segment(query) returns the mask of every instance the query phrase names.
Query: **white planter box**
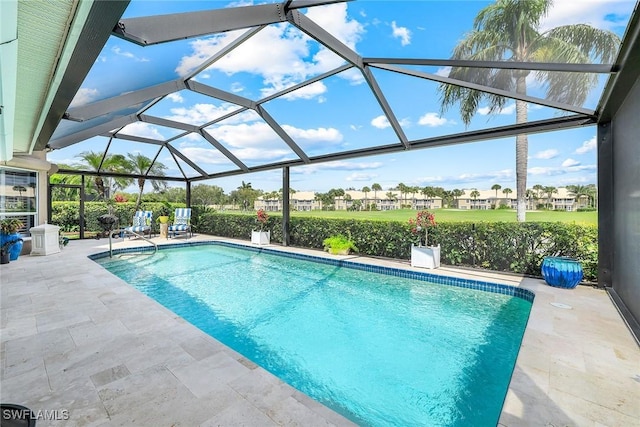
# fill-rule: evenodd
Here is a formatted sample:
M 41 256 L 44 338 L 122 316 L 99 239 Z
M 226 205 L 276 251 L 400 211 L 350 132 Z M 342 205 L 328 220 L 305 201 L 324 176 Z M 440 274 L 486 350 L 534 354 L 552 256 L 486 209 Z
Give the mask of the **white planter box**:
M 426 247 L 422 246 L 411 246 L 411 266 L 416 267 L 420 267 L 430 269 L 434 269 L 440 267 L 440 245 L 436 246 L 430 246 Z
M 60 227 L 49 224 L 44 224 L 39 226 L 30 228 L 31 238 L 31 251 L 30 255 L 42 255 L 44 256 L 60 252 L 59 235 Z
M 265 245 L 270 244 L 270 231 L 252 231 L 251 242 L 252 244 Z

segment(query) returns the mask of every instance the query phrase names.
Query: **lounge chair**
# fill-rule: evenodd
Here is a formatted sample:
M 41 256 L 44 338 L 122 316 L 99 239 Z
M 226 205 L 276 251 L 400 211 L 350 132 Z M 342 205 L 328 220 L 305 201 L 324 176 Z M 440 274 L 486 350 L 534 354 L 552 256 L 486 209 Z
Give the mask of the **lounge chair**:
M 144 236 L 145 233 L 148 233 L 150 239 L 151 237 L 151 227 L 153 215 L 153 211 L 138 211 L 134 214 L 132 226 L 124 228 L 124 231 L 132 233 L 140 234 Z
M 173 224 L 168 227 L 168 237 L 174 236 L 178 233 L 183 233 L 187 234 L 188 238 L 193 236 L 190 222 L 191 216 L 191 208 L 176 208 L 175 211 Z

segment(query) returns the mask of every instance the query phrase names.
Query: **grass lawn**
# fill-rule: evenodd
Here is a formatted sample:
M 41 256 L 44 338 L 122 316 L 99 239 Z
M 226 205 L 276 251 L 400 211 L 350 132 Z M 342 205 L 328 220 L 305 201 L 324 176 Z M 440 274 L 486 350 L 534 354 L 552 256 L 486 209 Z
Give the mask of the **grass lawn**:
M 516 222 L 516 210 L 467 210 L 445 209 L 430 210 L 435 216 L 436 222 Z M 307 217 L 340 218 L 372 220 L 385 220 L 406 221 L 410 218 L 414 218 L 417 211 L 408 209 L 387 211 L 363 211 L 359 212 L 343 211 L 318 211 L 302 212 L 294 211 L 290 214 L 295 217 Z M 597 225 L 597 212 L 534 211 L 526 213 L 526 221 L 531 222 L 559 222 Z

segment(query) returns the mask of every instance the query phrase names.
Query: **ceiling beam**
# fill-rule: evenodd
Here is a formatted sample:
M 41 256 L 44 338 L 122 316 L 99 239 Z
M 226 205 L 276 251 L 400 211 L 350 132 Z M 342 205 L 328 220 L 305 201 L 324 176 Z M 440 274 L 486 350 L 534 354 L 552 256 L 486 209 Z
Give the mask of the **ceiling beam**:
M 529 122 L 523 124 L 511 125 L 430 138 L 410 141 L 411 149 L 421 149 L 501 138 L 510 137 L 524 133 L 531 134 L 591 125 L 595 122 L 592 117 L 581 115 L 569 116 L 551 119 Z M 309 164 L 314 164 L 340 160 L 345 160 L 362 157 L 401 152 L 405 150 L 403 144 L 391 144 L 380 146 L 323 155 L 310 158 Z M 250 173 L 279 169 L 286 166 L 292 167 L 306 165 L 302 160 L 296 159 L 248 168 Z M 190 179 L 192 181 L 207 180 L 239 175 L 245 173 L 244 171 L 227 171 Z
M 268 4 L 209 10 L 122 19 L 113 28 L 114 35 L 139 45 L 145 46 L 225 32 L 286 21 L 286 16 L 283 6 L 279 3 Z
M 186 88 L 184 81 L 177 79 L 168 82 L 148 87 L 92 103 L 84 106 L 72 108 L 68 110 L 65 119 L 76 121 L 85 121 L 106 114 L 117 111 L 152 100 L 182 90 Z
M 55 149 L 60 149 L 68 146 L 111 131 L 115 129 L 121 128 L 131 123 L 138 121 L 136 114 L 129 114 L 131 115 L 122 116 L 104 123 L 58 138 L 49 142 L 46 148 Z
M 323 28 L 300 12 L 296 10 L 287 13 L 287 20 L 298 28 L 303 32 L 319 42 L 345 60 L 361 69 L 363 66 L 362 57 Z
M 393 111 L 387 101 L 369 67 L 365 66 L 363 72 L 365 79 L 382 109 L 389 123 L 403 145 L 408 149 L 410 148 L 408 140 Z
M 440 76 L 434 74 L 411 70 L 391 65 L 377 64 L 370 64 L 370 66 L 376 68 L 425 79 L 442 83 L 454 85 L 509 98 L 558 109 L 584 115 L 595 116 L 595 111 L 568 104 L 521 94 L 514 92 L 495 88 L 488 86 L 451 78 Z
M 43 150 L 47 145 L 85 78 L 104 47 L 110 35 L 110 29 L 118 22 L 128 5 L 130 0 L 114 0 L 110 1 L 93 1 L 84 25 L 78 38 L 78 42 L 73 51 L 52 102 L 47 112 L 40 128 L 34 140 L 34 150 Z
M 592 73 L 614 73 L 616 67 L 612 64 L 580 64 L 558 63 L 534 62 L 498 61 L 488 61 L 466 60 L 442 59 L 394 58 L 384 58 L 364 57 L 362 61 L 366 64 L 385 64 L 406 65 L 458 67 L 463 68 L 480 68 L 503 69 L 522 70 L 545 71 Z

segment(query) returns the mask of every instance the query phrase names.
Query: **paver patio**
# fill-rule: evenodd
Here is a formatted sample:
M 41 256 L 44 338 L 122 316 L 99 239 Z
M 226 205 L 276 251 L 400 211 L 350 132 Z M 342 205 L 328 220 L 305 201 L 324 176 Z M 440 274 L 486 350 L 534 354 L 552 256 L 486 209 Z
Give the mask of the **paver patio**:
M 39 419 L 37 425 L 152 425 L 156 426 L 279 425 L 350 425 L 349 421 L 286 384 L 153 301 L 87 258 L 88 254 L 107 250 L 107 240 L 72 241 L 61 253 L 41 257 L 26 256 L 1 267 L 1 401 L 24 405 L 35 411 L 57 411 L 58 420 Z M 452 276 L 487 280 L 531 289 L 536 296 L 499 424 L 503 426 L 640 426 L 640 349 L 604 290 L 583 286 L 570 290 L 549 287 L 540 279 L 445 267 L 431 272 Z M 361 262 L 410 269 L 408 262 L 348 256 Z M 271 248 L 323 256 L 323 252 L 271 245 Z M 114 247 L 143 244 L 135 240 L 114 240 Z M 552 302 L 567 304 L 571 309 L 555 307 Z M 209 240 L 213 237 L 197 236 L 192 240 Z M 154 239 L 163 245 L 174 240 Z

